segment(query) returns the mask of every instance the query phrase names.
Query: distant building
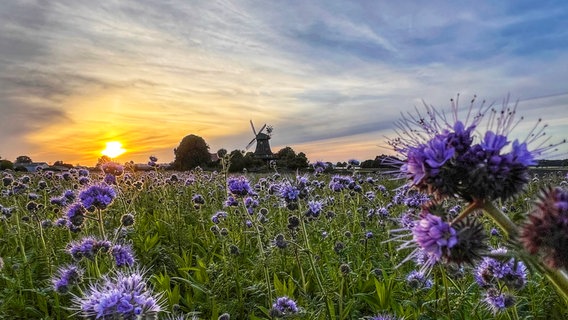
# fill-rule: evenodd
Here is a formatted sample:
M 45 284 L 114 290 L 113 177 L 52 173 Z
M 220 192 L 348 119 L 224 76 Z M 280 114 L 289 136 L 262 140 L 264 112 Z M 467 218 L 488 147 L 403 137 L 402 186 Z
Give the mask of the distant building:
M 51 168 L 46 162 L 33 162 L 29 163 L 14 163 L 14 171 L 32 172 L 36 172 L 39 170 L 47 170 Z

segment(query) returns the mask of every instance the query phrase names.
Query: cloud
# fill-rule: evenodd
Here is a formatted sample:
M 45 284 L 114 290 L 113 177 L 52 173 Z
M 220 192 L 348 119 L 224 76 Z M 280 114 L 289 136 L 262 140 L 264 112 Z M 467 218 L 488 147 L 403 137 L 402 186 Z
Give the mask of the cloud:
M 186 134 L 195 133 L 205 138 L 213 150 L 243 148 L 252 137 L 248 122 L 273 124 L 275 132 L 271 142 L 274 147 L 290 145 L 296 149 L 326 150 L 338 158 L 341 150 L 366 150 L 369 159 L 378 152 L 363 140 L 381 139 L 401 114 L 423 104 L 421 99 L 436 106 L 447 106 L 450 99 L 460 92 L 466 101 L 476 94 L 482 99 L 499 102 L 507 94 L 520 99 L 519 112 L 531 117 L 559 113 L 568 101 L 565 93 L 568 36 L 565 26 L 568 6 L 513 6 L 501 3 L 457 3 L 434 1 L 425 6 L 417 2 L 361 1 L 306 2 L 208 1 L 129 1 L 96 3 L 80 0 L 74 1 L 0 3 L 0 134 L 9 138 L 0 143 L 0 152 L 14 156 L 24 152 L 57 161 L 66 155 L 78 161 L 95 162 L 100 144 L 109 139 L 121 139 L 134 159 L 142 161 L 151 153 L 167 161 L 173 158 L 172 150 Z M 555 116 L 555 133 L 568 132 L 564 116 Z M 559 93 L 557 97 L 534 99 Z

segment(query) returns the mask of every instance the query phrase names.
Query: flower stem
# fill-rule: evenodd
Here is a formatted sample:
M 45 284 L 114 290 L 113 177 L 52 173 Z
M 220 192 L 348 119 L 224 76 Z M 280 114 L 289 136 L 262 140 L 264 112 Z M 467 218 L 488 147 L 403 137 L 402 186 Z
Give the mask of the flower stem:
M 106 239 L 104 228 L 104 223 L 102 217 L 102 211 L 101 209 L 97 209 L 97 217 L 99 230 L 100 236 L 103 238 L 101 239 Z
M 490 201 L 484 201 L 480 204 L 485 213 L 495 221 L 506 233 L 510 238 L 515 238 L 518 234 L 518 226 L 510 220 L 508 216 L 500 210 Z
M 462 220 L 475 210 L 480 208 L 482 204 L 482 202 L 478 200 L 476 200 L 472 202 L 450 223 L 454 224 Z

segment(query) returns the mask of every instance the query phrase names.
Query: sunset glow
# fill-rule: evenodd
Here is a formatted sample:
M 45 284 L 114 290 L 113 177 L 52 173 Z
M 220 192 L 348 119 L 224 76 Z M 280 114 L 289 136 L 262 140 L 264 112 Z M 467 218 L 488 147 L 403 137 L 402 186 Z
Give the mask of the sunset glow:
M 127 151 L 123 148 L 121 143 L 116 141 L 106 142 L 106 148 L 100 152 L 102 153 L 100 154 L 107 156 L 111 158 L 115 158 L 121 155 Z

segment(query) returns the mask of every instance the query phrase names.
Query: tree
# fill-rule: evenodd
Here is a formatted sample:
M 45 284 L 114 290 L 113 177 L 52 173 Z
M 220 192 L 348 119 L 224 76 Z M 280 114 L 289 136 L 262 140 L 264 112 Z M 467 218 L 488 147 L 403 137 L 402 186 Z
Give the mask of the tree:
M 33 162 L 31 158 L 29 156 L 25 156 L 26 155 L 22 156 L 18 156 L 16 159 L 15 163 L 20 164 L 28 164 Z
M 174 161 L 174 168 L 177 170 L 190 170 L 198 166 L 204 166 L 210 163 L 211 157 L 209 153 L 209 148 L 204 139 L 198 136 L 192 134 L 183 138 L 178 147 L 174 149 L 175 160 Z
M 8 169 L 12 170 L 14 169 L 13 164 L 11 161 L 4 159 L 2 160 L 0 160 L 0 170 L 4 170 Z
M 291 147 L 287 146 L 287 147 L 280 149 L 277 153 L 278 163 L 278 167 L 284 167 L 291 170 L 307 168 L 309 164 L 306 155 L 302 152 L 296 154 L 295 152 Z

